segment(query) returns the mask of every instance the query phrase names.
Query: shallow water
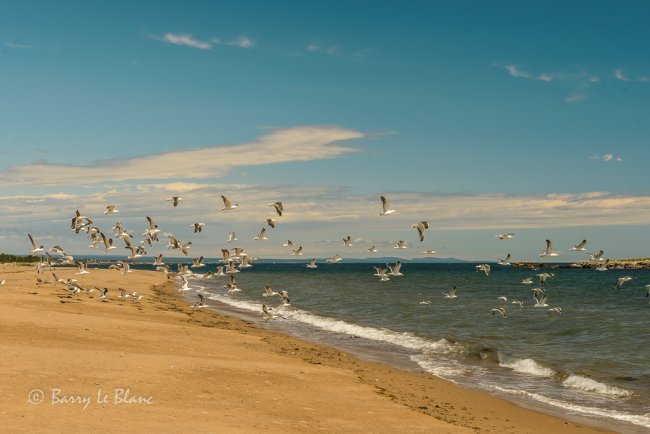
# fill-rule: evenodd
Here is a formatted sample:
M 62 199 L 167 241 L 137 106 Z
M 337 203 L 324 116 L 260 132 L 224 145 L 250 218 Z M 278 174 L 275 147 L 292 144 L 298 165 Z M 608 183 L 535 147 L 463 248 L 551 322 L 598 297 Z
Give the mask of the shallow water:
M 553 269 L 555 277 L 540 286 L 535 275 L 542 272 L 494 265 L 489 276 L 475 270 L 475 264 L 403 264 L 403 275 L 382 283 L 374 275 L 373 264 L 320 264 L 318 269 L 308 269 L 298 263 L 260 264 L 236 274 L 240 291 L 229 296 L 223 287 L 225 279 L 191 279 L 190 288 L 210 293 L 210 298 L 260 318 L 262 302 L 271 307 L 275 317 L 272 326 L 303 337 L 338 346 L 371 359 L 397 364 L 407 368 L 417 367 L 440 377 L 533 405 L 547 407 L 566 415 L 574 414 L 598 421 L 623 432 L 650 432 L 650 369 L 647 364 L 650 354 L 650 309 L 644 286 L 650 282 L 650 270 L 640 270 L 599 272 L 592 269 Z M 531 288 L 542 286 L 547 291 L 549 307 L 561 306 L 562 314 L 548 313 L 548 307 L 535 307 Z M 264 283 L 289 292 L 291 305 L 281 305 L 279 297 L 262 297 Z M 624 275 L 634 277 L 620 289 L 614 288 L 618 278 Z M 505 305 L 507 318 L 491 314 L 491 309 Z M 454 284 L 458 289 L 458 298 L 450 299 L 443 296 Z M 521 279 L 532 276 L 536 284 L 524 286 Z M 524 301 L 523 308 L 511 303 L 512 298 Z M 214 270 L 217 265 L 208 265 L 199 272 Z M 499 296 L 507 296 L 508 302 L 498 301 Z M 432 304 L 419 304 L 426 299 Z

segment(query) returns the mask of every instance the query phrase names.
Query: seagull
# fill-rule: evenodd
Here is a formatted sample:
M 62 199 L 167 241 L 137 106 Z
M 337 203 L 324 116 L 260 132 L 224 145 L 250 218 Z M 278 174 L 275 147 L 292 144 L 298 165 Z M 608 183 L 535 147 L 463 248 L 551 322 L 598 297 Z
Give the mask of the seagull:
M 534 307 L 549 307 L 546 303 L 547 299 L 546 291 L 542 288 L 534 288 L 530 290 L 533 291 L 533 295 L 535 300 L 535 304 Z
M 395 276 L 397 277 L 402 276 L 404 275 L 400 272 L 401 266 L 401 261 L 397 261 L 395 265 L 393 266 L 387 264 L 389 271 L 388 275 L 389 273 L 391 276 Z
M 399 240 L 395 246 L 394 247 L 394 248 L 399 249 L 407 249 L 406 242 L 402 240 Z
M 129 296 L 131 295 L 127 294 L 127 290 L 123 288 L 118 288 L 120 292 L 120 294 L 118 298 L 121 300 L 125 300 L 129 298 L 131 297 Z
M 274 207 L 278 216 L 282 216 L 283 212 L 283 203 L 281 202 L 275 202 L 267 205 L 273 207 Z
M 498 301 L 505 302 L 507 302 L 507 297 L 503 296 L 499 296 L 501 297 L 498 297 Z
M 310 263 L 305 265 L 306 268 L 312 268 L 310 269 L 317 268 L 316 262 L 316 258 L 312 258 L 310 262 Z
M 500 265 L 505 265 L 503 266 L 511 265 L 511 263 L 509 262 L 511 258 L 511 254 L 509 252 L 504 259 L 498 259 L 497 262 Z
M 192 242 L 190 241 L 180 246 L 180 250 L 186 255 L 188 254 L 188 249 L 190 249 L 192 244 Z
M 269 239 L 265 236 L 266 230 L 265 228 L 262 228 L 259 234 L 252 239 L 257 240 L 266 240 Z
M 520 308 L 523 308 L 523 301 L 518 300 L 514 299 L 511 302 L 511 304 L 516 304 L 520 306 Z
M 149 226 L 142 235 L 148 236 L 152 238 L 153 240 L 158 241 L 157 234 L 161 231 L 158 229 L 158 225 L 155 222 L 151 217 L 147 216 L 146 218 L 148 222 Z
M 75 273 L 81 275 L 90 273 L 90 271 L 88 271 L 86 267 L 86 263 L 79 261 L 77 261 L 76 264 L 77 264 L 79 268 L 79 272 Z
M 189 227 L 193 227 L 194 233 L 200 233 L 205 225 L 204 223 L 196 222 L 198 223 L 194 223 Z
M 4 285 L 6 284 L 6 280 L 1 280 L 0 282 L 0 286 Z
M 457 288 L 455 284 L 448 293 L 444 293 L 443 291 L 444 298 L 457 298 Z
M 432 301 L 428 300 L 423 300 L 425 301 L 420 301 L 419 304 L 424 305 L 431 305 L 433 304 Z
M 604 262 L 600 263 L 600 265 L 594 270 L 601 271 L 608 271 L 608 265 L 610 261 L 611 260 L 607 259 Z
M 498 234 L 494 236 L 498 239 L 511 239 L 516 235 L 513 233 L 504 233 L 502 234 Z
M 272 287 L 271 287 L 267 284 L 265 284 L 264 287 L 264 291 L 262 295 L 266 297 L 271 296 L 280 295 L 279 293 L 274 291 Z
M 294 243 L 290 240 L 288 240 L 281 246 L 286 247 L 290 247 L 294 246 Z
M 540 257 L 557 256 L 559 256 L 559 254 L 553 252 L 553 245 L 551 241 L 547 239 L 546 242 L 546 250 L 539 254 Z
M 434 250 L 431 249 L 427 249 L 423 251 L 420 253 L 427 255 L 438 253 Z
M 528 285 L 531 284 L 533 284 L 532 277 L 526 277 L 528 278 L 524 278 L 520 283 Z
M 487 277 L 489 274 L 491 270 L 491 268 L 489 264 L 481 264 L 476 266 L 476 271 L 483 271 Z
M 105 288 L 102 290 L 101 291 L 99 299 L 100 301 L 104 301 L 106 299 L 108 291 L 108 288 Z
M 224 266 L 218 266 L 216 271 L 214 274 L 215 277 L 223 277 L 227 275 L 224 272 Z
M 223 195 L 221 195 L 224 205 L 224 207 L 220 209 L 220 211 L 236 209 L 240 206 L 237 204 L 233 204 Z
M 253 267 L 250 257 L 246 255 L 242 256 L 241 257 L 241 261 L 239 265 L 239 268 L 248 268 Z
M 112 204 L 107 206 L 104 212 L 104 214 L 108 214 L 117 213 L 120 211 L 117 209 L 116 210 L 116 205 Z
M 125 274 L 131 272 L 129 264 L 119 259 L 116 263 L 109 266 L 110 269 L 114 269 L 120 271 L 125 276 L 127 275 Z
M 291 254 L 293 256 L 297 256 L 302 255 L 302 246 L 299 246 L 298 249 L 293 250 Z
M 269 219 L 266 219 L 266 223 L 272 228 L 275 228 L 276 226 L 276 220 L 271 218 L 267 218 Z
M 330 264 L 341 262 L 340 261 L 343 259 L 337 254 L 336 254 L 330 258 L 326 259 L 325 263 Z
M 650 284 L 645 286 L 646 292 L 645 297 L 650 297 Z
M 576 245 L 572 246 L 570 250 L 575 251 L 586 251 L 585 246 L 587 242 L 586 238 L 585 240 L 584 238 L 581 242 Z
M 57 245 L 52 247 L 49 250 L 49 252 L 54 253 L 60 254 L 63 257 L 67 256 L 64 250 L 61 246 Z
M 204 267 L 205 265 L 203 262 L 203 256 L 198 257 L 200 258 L 196 258 L 192 259 L 192 263 L 191 268 L 193 268 Z
M 113 246 L 113 240 L 110 238 L 106 237 L 106 235 L 102 233 L 100 233 L 100 236 L 105 246 L 105 253 L 108 253 L 109 250 L 112 250 L 116 248 L 116 246 Z
M 351 242 L 352 240 L 350 235 L 348 235 L 348 236 L 342 239 L 343 243 L 342 246 L 345 247 L 350 247 L 352 246 Z
M 159 266 L 164 265 L 163 259 L 163 255 L 162 253 L 157 256 L 155 256 L 153 257 L 154 261 L 152 264 L 154 266 Z
M 290 304 L 290 299 L 288 294 L 287 291 L 283 290 L 279 292 L 279 294 L 282 300 L 283 304 Z
M 197 293 L 198 298 L 199 296 L 199 301 L 196 302 L 193 306 L 194 309 L 202 308 L 206 306 L 206 301 L 205 296 L 201 293 Z
M 230 255 L 237 258 L 248 256 L 247 253 L 244 252 L 245 249 L 240 247 L 235 247 L 237 248 L 230 249 L 233 253 Z
M 387 276 L 388 268 L 386 268 L 374 267 L 374 268 L 376 272 L 374 275 L 375 276 L 380 277 L 380 281 L 387 281 L 391 279 Z
M 554 274 L 552 273 L 540 273 L 542 274 L 537 274 L 538 280 L 539 278 L 539 283 L 541 284 L 545 283 L 546 280 L 554 277 Z
M 604 251 L 603 250 L 599 250 L 599 252 L 595 253 L 591 253 L 589 254 L 590 256 L 589 260 L 592 261 L 604 261 L 604 258 L 601 257 L 604 255 Z
M 628 281 L 633 279 L 632 277 L 628 276 L 624 276 L 619 278 L 615 287 L 617 289 L 621 288 L 624 283 Z
M 389 203 L 388 199 L 384 196 L 380 196 L 380 197 L 382 204 L 382 211 L 377 215 L 382 216 L 386 216 L 395 213 L 395 210 L 391 209 L 389 209 Z
M 183 198 L 179 196 L 173 196 L 169 198 L 168 197 L 167 201 L 172 201 L 173 206 L 176 207 L 181 200 L 183 200 Z
M 374 253 L 378 252 L 378 250 L 374 245 L 370 247 L 364 252 L 367 253 Z
M 555 313 L 562 314 L 562 310 L 561 307 L 553 307 L 555 308 L 551 308 L 548 310 L 548 314 Z
M 269 312 L 267 306 L 263 302 L 262 307 L 262 311 L 264 315 L 266 320 L 274 318 L 273 317 Z
M 37 253 L 45 253 L 44 246 L 37 246 L 37 244 L 31 234 L 27 234 L 30 240 L 33 247 L 32 251 L 31 249 L 31 255 L 35 257 Z
M 230 232 L 229 234 L 228 232 L 228 237 L 227 242 L 229 243 L 237 240 L 235 232 Z
M 424 234 L 425 230 L 429 228 L 429 225 L 427 221 L 422 221 L 420 222 L 411 226 L 411 227 L 417 230 L 419 235 L 419 239 L 421 243 L 424 239 Z
M 505 309 L 504 307 L 501 307 L 497 308 L 493 308 L 491 311 L 491 315 L 500 314 L 504 319 L 507 318 L 507 314 Z

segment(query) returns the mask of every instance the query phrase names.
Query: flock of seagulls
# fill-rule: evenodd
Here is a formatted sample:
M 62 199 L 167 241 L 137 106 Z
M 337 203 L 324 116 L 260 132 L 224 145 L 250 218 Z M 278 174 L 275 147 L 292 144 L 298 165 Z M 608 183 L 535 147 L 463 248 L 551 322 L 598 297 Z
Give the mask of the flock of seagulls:
M 177 277 L 182 283 L 178 291 L 190 291 L 190 279 L 226 278 L 225 289 L 229 296 L 243 290 L 237 287 L 235 275 L 245 269 L 252 267 L 256 258 L 252 257 L 240 247 L 221 249 L 222 257 L 216 271 L 197 275 L 194 270 L 205 266 L 203 255 L 192 259 L 191 265 L 178 264 L 176 272 L 172 273 L 170 266 L 165 263 L 163 252 L 153 256 L 151 264 L 168 278 Z M 146 216 L 147 225 L 142 233 L 143 239 L 136 244 L 131 234 L 120 221 L 110 228 L 116 232 L 112 237 L 95 224 L 92 218 L 82 215 L 78 209 L 70 221 L 70 230 L 76 234 L 85 233 L 91 243 L 90 248 L 102 248 L 106 254 L 119 248 L 114 240 L 121 240 L 129 253 L 127 260 L 134 261 L 147 255 L 147 248 L 159 242 L 161 230 L 152 217 Z M 90 296 L 98 289 L 100 301 L 107 301 L 108 289 L 91 288 L 74 279 L 58 279 L 52 265 L 68 266 L 77 265 L 80 278 L 91 273 L 85 261 L 77 261 L 60 246 L 56 245 L 47 250 L 28 234 L 31 247 L 30 254 L 42 258 L 36 267 L 38 284 L 49 283 L 39 275 L 48 269 L 53 275 L 52 285 L 61 285 L 68 291 L 75 294 L 83 291 Z M 374 266 L 374 275 L 383 283 L 394 277 L 403 277 L 401 261 L 394 264 L 387 264 L 383 267 Z M 546 290 L 539 286 L 531 289 L 535 307 L 548 308 L 548 314 L 562 314 L 560 306 L 549 307 Z M 192 246 L 192 241 L 183 242 L 170 233 L 164 233 L 168 240 L 167 248 L 178 251 L 187 256 Z M 282 305 L 290 305 L 290 299 L 287 290 L 276 291 L 267 283 L 262 294 L 265 298 L 278 296 Z M 125 278 L 132 271 L 128 261 L 118 259 L 107 268 L 120 272 Z M 598 271 L 606 271 L 609 260 L 604 259 L 604 250 L 589 254 L 589 260 L 599 264 Z M 387 196 L 380 196 L 381 210 L 377 215 L 384 217 L 396 214 L 396 210 L 391 208 Z M 423 220 L 410 226 L 418 232 L 419 241 L 424 242 L 426 232 L 430 227 L 427 221 Z M 556 257 L 560 254 L 554 251 L 553 243 L 547 239 L 545 249 L 540 253 L 539 257 Z M 290 256 L 303 256 L 303 246 L 296 246 L 288 239 L 282 246 L 291 248 Z M 120 288 L 120 300 L 140 301 L 143 297 Z M 278 201 L 268 204 L 274 211 L 277 218 L 281 218 L 285 212 L 283 202 Z M 218 211 L 233 211 L 240 207 L 237 203 L 233 203 L 222 194 L 223 207 Z M 192 307 L 198 309 L 208 306 L 205 294 L 197 292 L 199 299 Z M 587 239 L 571 246 L 570 251 L 586 252 Z M 492 308 L 490 314 L 507 318 L 506 306 Z M 262 227 L 259 233 L 251 239 L 257 241 L 268 240 L 267 227 Z M 453 286 L 449 292 L 443 292 L 444 299 L 458 299 L 457 287 Z M 196 222 L 189 225 L 195 234 L 201 234 L 206 223 Z M 490 264 L 478 264 L 475 270 L 490 276 L 491 268 Z M 341 262 L 344 258 L 337 253 L 323 262 L 329 265 Z M 537 277 L 540 285 L 555 276 L 551 273 L 538 273 Z M 499 266 L 510 266 L 512 257 L 508 252 L 505 257 L 496 261 Z M 264 303 L 262 313 L 266 319 L 277 318 L 268 311 L 274 309 Z M 343 236 L 341 247 L 348 248 L 353 246 L 351 235 Z M 498 240 L 507 240 L 516 237 L 513 232 L 494 235 Z M 104 215 L 119 213 L 116 205 L 112 204 L 105 207 Z M 633 277 L 625 276 L 618 279 L 615 288 L 619 289 Z M 238 239 L 234 231 L 227 234 L 226 243 L 235 243 Z M 405 249 L 409 246 L 405 240 L 400 240 L 394 245 L 394 249 Z M 311 258 L 305 267 L 312 270 L 318 267 L 316 258 Z M 173 196 L 167 199 L 177 208 L 183 197 Z M 265 223 L 273 230 L 276 226 L 276 218 L 267 218 Z M 527 277 L 520 282 L 526 285 L 533 285 L 533 277 Z M 375 253 L 379 250 L 373 244 L 364 252 Z M 435 250 L 427 249 L 420 253 L 427 255 L 436 254 Z M 510 302 L 523 308 L 524 302 L 519 299 Z M 650 297 L 650 285 L 645 285 L 646 297 Z M 498 301 L 506 303 L 507 297 L 499 297 Z M 59 255 L 59 260 L 53 262 L 52 255 Z M 419 304 L 433 304 L 429 299 Z M 5 285 L 4 279 L 0 284 Z

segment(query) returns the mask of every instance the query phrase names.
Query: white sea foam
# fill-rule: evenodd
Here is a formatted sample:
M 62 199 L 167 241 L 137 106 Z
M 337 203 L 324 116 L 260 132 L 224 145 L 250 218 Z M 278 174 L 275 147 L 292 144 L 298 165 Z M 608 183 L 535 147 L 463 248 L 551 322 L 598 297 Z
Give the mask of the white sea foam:
M 555 375 L 555 371 L 552 369 L 541 365 L 534 360 L 529 358 L 523 359 L 501 360 L 501 355 L 499 365 L 513 370 L 516 372 L 542 377 L 551 377 Z
M 617 397 L 627 397 L 632 395 L 631 391 L 601 383 L 592 379 L 574 374 L 573 373 L 562 382 L 563 386 L 588 392 Z
M 448 342 L 444 339 L 434 342 L 421 338 L 409 333 L 358 325 L 341 320 L 321 316 L 303 310 L 291 308 L 284 306 L 278 306 L 275 310 L 282 318 L 308 324 L 323 330 L 389 343 L 408 349 L 433 351 L 439 353 L 456 352 L 462 350 L 462 346 Z M 229 305 L 248 310 L 257 312 L 261 311 L 261 304 L 236 299 L 236 298 L 219 294 L 216 294 L 208 298 L 223 302 Z
M 498 386 L 482 384 L 483 386 L 512 395 L 526 397 L 549 405 L 585 415 L 603 417 L 626 422 L 640 426 L 650 428 L 650 414 L 632 414 L 605 408 L 601 408 L 579 405 L 548 397 L 539 394 L 516 389 L 510 389 Z
M 458 361 L 454 360 L 434 361 L 429 357 L 423 354 L 419 354 L 417 355 L 413 355 L 409 358 L 418 364 L 423 369 L 427 372 L 439 377 L 454 381 L 454 377 L 457 377 L 466 375 L 471 372 L 467 367 L 463 367 Z

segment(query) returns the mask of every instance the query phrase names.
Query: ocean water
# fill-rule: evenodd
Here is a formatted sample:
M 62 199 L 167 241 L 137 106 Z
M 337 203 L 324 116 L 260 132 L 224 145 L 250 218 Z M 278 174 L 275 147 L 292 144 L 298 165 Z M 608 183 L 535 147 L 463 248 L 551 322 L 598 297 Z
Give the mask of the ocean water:
M 542 270 L 518 269 L 493 264 L 490 276 L 476 271 L 475 264 L 402 264 L 402 276 L 381 283 L 374 275 L 373 264 L 343 263 L 328 265 L 322 263 L 315 269 L 306 269 L 303 263 L 259 263 L 235 275 L 240 291 L 229 296 L 223 286 L 228 278 L 191 279 L 187 296 L 190 302 L 198 299 L 194 291 L 205 292 L 214 308 L 260 320 L 262 302 L 272 308 L 274 319 L 262 322 L 265 326 L 338 347 L 364 357 L 426 372 L 471 388 L 477 388 L 522 404 L 629 433 L 650 432 L 650 306 L 644 286 L 650 283 L 650 270 L 612 270 L 601 272 L 591 269 L 564 269 Z M 534 307 L 533 287 L 542 287 L 547 291 L 549 307 L 561 306 L 562 314 L 549 313 L 548 308 Z M 264 283 L 278 291 L 285 290 L 290 294 L 291 305 L 281 305 L 279 297 L 262 297 Z M 536 275 L 546 270 L 556 275 L 543 284 L 538 284 Z M 627 275 L 634 278 L 615 290 L 617 278 Z M 457 285 L 457 298 L 449 299 L 442 295 Z M 507 317 L 491 314 L 492 309 L 505 306 Z M 193 271 L 200 273 L 216 269 L 216 263 Z M 525 277 L 533 277 L 534 285 L 521 284 Z M 523 308 L 510 302 L 514 299 L 523 301 Z M 420 304 L 427 299 L 432 304 Z

